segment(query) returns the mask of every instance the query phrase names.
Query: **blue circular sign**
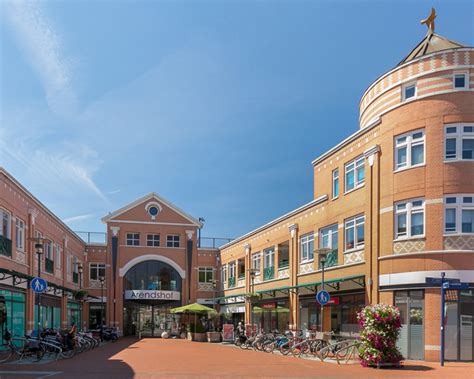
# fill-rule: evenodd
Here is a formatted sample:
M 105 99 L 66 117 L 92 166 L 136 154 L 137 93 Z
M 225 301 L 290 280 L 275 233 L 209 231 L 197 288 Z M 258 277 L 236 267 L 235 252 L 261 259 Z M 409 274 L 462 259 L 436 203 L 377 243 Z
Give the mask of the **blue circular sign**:
M 47 283 L 45 279 L 38 277 L 36 277 L 32 279 L 31 283 L 31 287 L 34 293 L 41 293 L 46 291 L 47 289 Z
M 320 305 L 324 305 L 328 303 L 330 299 L 330 297 L 329 293 L 325 290 L 322 290 L 318 292 L 316 296 L 316 299 Z

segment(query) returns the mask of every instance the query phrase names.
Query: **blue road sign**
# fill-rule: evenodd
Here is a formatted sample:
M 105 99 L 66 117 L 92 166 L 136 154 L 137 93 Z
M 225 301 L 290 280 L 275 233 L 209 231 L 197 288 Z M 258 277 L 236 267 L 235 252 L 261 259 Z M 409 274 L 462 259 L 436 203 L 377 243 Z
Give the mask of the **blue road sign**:
M 442 278 L 430 277 L 426 277 L 425 279 L 425 283 L 428 285 L 437 287 L 442 285 L 443 281 L 443 279 Z M 460 279 L 450 278 L 444 278 L 444 283 L 448 282 L 453 283 L 459 283 L 460 281 Z
M 325 290 L 322 290 L 318 292 L 316 296 L 316 299 L 320 305 L 324 305 L 328 303 L 330 299 L 330 297 L 329 293 Z
M 32 279 L 31 283 L 31 287 L 34 293 L 41 293 L 46 291 L 47 289 L 47 283 L 45 279 L 38 277 L 36 277 Z
M 445 289 L 458 290 L 468 289 L 469 287 L 469 283 L 460 283 L 446 282 L 442 284 Z

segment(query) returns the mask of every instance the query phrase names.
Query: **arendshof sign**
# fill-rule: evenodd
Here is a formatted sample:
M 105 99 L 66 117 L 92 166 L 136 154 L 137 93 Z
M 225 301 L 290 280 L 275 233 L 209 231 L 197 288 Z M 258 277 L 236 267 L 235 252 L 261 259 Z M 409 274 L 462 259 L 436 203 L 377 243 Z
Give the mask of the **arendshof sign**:
M 128 300 L 180 300 L 180 292 L 174 291 L 149 290 L 148 290 L 129 290 L 125 292 L 125 299 Z

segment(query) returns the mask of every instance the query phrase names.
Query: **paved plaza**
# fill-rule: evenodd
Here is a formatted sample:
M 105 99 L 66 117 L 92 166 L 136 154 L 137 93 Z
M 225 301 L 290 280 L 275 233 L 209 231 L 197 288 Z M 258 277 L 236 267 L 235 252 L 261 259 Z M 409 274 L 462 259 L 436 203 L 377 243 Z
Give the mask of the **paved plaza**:
M 370 378 L 466 378 L 474 376 L 474 365 L 470 363 L 449 363 L 443 368 L 434 363 L 410 361 L 406 363 L 402 369 L 374 369 L 364 368 L 357 364 L 340 366 L 333 363 L 324 363 L 314 360 L 297 358 L 238 349 L 231 345 L 200 343 L 181 340 L 145 339 L 139 341 L 131 338 L 125 338 L 116 343 L 111 343 L 96 350 L 81 354 L 69 360 L 62 360 L 45 364 L 0 364 L 0 378 L 102 378 L 210 378 Z

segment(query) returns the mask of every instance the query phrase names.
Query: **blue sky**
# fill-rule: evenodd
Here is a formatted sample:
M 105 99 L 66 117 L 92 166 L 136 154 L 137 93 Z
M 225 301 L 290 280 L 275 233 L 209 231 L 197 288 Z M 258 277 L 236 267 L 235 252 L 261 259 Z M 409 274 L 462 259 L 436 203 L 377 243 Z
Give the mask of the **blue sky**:
M 418 22 L 430 13 L 431 5 L 437 8 L 436 32 L 461 43 L 473 46 L 473 2 L 467 1 L 413 1 L 82 1 L 0 2 L 1 91 L 0 96 L 0 163 L 74 230 L 103 231 L 102 216 L 154 190 L 192 215 L 206 218 L 204 236 L 236 237 L 311 200 L 313 177 L 311 161 L 358 129 L 359 98 L 373 80 L 396 65 L 425 35 L 426 27 Z

